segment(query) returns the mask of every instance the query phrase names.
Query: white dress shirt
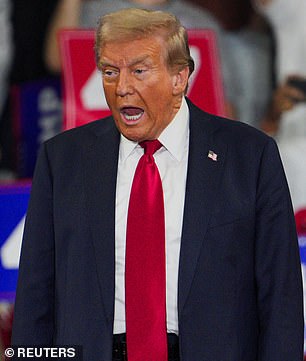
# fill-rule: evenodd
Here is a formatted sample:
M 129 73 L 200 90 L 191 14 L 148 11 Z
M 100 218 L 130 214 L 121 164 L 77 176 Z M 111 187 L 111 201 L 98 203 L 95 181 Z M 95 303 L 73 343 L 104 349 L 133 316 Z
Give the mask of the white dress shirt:
M 160 173 L 163 187 L 165 212 L 166 244 L 166 295 L 167 317 L 167 331 L 178 334 L 177 296 L 178 274 L 179 257 L 180 249 L 186 183 L 189 140 L 189 110 L 185 99 L 183 98 L 181 107 L 171 122 L 158 138 L 163 146 L 153 155 Z M 119 154 L 116 199 L 115 240 L 115 301 L 114 334 L 125 332 L 125 257 L 126 231 L 129 196 L 134 175 L 137 164 L 144 151 L 142 147 L 121 135 Z

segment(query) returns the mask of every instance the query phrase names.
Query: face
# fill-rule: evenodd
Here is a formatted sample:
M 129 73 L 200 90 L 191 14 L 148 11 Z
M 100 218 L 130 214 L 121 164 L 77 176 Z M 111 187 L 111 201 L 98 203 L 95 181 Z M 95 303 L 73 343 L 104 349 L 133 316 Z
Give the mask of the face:
M 164 51 L 165 46 L 163 38 L 156 36 L 130 41 L 106 43 L 100 51 L 100 60 L 104 90 L 107 102 L 112 112 L 118 130 L 128 139 L 139 142 L 145 140 L 156 139 L 172 120 L 180 106 L 188 76 L 188 68 L 181 71 L 170 71 L 165 62 Z

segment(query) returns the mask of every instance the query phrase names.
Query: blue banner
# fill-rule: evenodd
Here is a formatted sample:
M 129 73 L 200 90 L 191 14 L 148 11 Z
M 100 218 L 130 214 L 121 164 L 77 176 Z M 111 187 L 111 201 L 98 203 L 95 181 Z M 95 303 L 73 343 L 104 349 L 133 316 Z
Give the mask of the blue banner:
M 51 78 L 22 84 L 14 87 L 13 92 L 13 104 L 14 130 L 17 146 L 17 168 L 18 176 L 22 178 L 30 178 L 32 177 L 36 161 L 37 153 L 39 146 L 46 140 L 52 137 L 61 131 L 62 127 L 62 110 L 61 87 L 60 79 L 56 78 Z
M 18 274 L 18 268 L 24 221 L 29 199 L 30 187 L 31 187 L 30 183 L 17 183 L 10 185 L 0 187 L 0 300 L 9 301 L 13 301 L 14 300 Z

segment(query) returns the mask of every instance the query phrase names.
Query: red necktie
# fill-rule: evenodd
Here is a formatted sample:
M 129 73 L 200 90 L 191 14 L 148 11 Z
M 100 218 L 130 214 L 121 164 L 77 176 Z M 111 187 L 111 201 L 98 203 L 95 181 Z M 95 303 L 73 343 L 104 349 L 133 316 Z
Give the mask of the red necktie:
M 127 350 L 128 361 L 167 361 L 166 299 L 166 276 L 164 203 L 162 185 L 158 169 L 155 163 L 153 155 L 161 146 L 158 140 L 141 142 L 140 144 L 144 149 L 144 154 L 140 159 L 135 172 L 130 197 L 127 224 L 126 246 L 125 291 Z

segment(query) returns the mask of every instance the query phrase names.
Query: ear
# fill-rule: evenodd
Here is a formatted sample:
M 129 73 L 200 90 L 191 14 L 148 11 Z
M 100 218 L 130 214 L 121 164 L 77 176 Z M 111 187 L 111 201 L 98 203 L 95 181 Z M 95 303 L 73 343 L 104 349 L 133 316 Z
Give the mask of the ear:
M 184 68 L 174 73 L 173 78 L 173 95 L 177 95 L 182 94 L 184 93 L 188 83 L 189 73 L 189 69 L 188 67 L 184 67 Z

